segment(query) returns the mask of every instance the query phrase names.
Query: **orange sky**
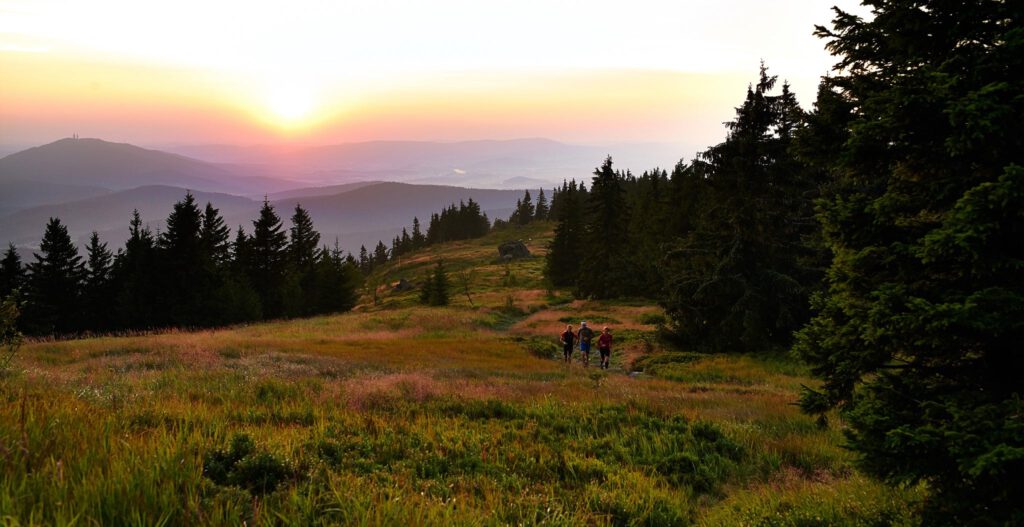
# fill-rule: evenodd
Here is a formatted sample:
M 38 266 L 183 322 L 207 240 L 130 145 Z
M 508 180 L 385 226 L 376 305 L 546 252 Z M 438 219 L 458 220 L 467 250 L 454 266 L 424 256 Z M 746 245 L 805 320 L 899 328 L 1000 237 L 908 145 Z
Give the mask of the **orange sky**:
M 813 23 L 828 22 L 828 6 L 816 0 L 781 0 L 769 3 L 734 0 L 680 2 L 637 0 L 625 8 L 621 2 L 443 0 L 430 4 L 392 0 L 340 2 L 297 1 L 286 4 L 182 1 L 156 9 L 146 2 L 34 0 L 0 2 L 0 144 L 37 144 L 73 134 L 149 145 L 173 143 L 326 143 L 380 139 L 460 140 L 486 138 L 545 137 L 574 142 L 648 141 L 711 144 L 724 136 L 721 122 L 730 118 L 763 57 L 776 74 L 791 80 L 806 107 L 810 104 L 816 80 L 832 62 L 811 33 Z

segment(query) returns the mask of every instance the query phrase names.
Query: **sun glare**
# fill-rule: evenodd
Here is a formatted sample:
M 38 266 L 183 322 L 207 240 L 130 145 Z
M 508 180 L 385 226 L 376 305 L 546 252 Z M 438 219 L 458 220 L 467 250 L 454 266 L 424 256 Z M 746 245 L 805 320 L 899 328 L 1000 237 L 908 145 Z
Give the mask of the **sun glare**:
M 271 87 L 268 91 L 266 98 L 266 105 L 274 121 L 281 125 L 292 127 L 306 123 L 312 115 L 315 105 L 315 98 L 311 89 L 302 85 L 285 83 Z

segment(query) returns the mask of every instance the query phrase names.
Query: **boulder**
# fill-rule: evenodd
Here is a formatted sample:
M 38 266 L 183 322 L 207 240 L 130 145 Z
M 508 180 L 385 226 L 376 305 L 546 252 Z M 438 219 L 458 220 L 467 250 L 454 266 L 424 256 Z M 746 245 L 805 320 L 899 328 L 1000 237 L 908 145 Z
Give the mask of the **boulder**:
M 509 241 L 501 244 L 498 249 L 501 258 L 507 260 L 511 259 L 526 258 L 531 255 L 527 247 L 520 239 L 515 241 Z

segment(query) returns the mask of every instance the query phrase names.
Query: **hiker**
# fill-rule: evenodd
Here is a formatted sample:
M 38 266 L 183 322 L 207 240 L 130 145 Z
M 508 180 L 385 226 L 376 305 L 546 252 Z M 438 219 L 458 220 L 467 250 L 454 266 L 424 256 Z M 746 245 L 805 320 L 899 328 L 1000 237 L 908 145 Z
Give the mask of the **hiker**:
M 571 362 L 571 357 L 576 339 L 576 335 L 573 331 L 573 325 L 567 325 L 565 331 L 560 336 L 560 341 L 563 347 L 564 360 L 567 364 Z
M 612 340 L 612 336 L 607 326 L 604 326 L 601 334 L 598 338 L 598 344 L 601 360 L 601 369 L 608 369 L 610 357 Z
M 579 346 L 582 353 L 582 360 L 585 367 L 589 365 L 589 355 L 591 343 L 594 333 L 588 326 L 586 321 L 582 321 L 580 325 L 580 329 L 578 333 Z

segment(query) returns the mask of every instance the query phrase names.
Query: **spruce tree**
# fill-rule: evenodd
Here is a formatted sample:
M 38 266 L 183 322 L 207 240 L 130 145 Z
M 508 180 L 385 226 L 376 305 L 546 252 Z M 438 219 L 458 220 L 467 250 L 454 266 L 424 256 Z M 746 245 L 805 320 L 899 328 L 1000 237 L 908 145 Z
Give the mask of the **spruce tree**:
M 149 228 L 143 224 L 138 210 L 134 210 L 129 225 L 129 237 L 125 244 L 125 250 L 116 257 L 114 268 L 114 279 L 117 292 L 116 325 L 127 328 L 150 328 L 156 325 L 156 314 L 153 299 L 157 297 L 155 240 Z
M 22 264 L 19 253 L 13 243 L 9 243 L 8 247 L 0 261 L 0 300 L 7 298 L 13 291 L 21 289 L 25 278 L 25 269 Z
M 667 281 L 664 302 L 674 334 L 688 346 L 714 351 L 755 351 L 791 343 L 792 334 L 808 317 L 807 298 L 821 278 L 802 266 L 802 255 L 809 251 L 804 239 L 814 228 L 810 213 L 816 185 L 793 151 L 794 132 L 804 117 L 787 85 L 776 95 L 772 94 L 777 79 L 762 66 L 758 83 L 749 88 L 744 104 L 737 108 L 736 118 L 727 124 L 729 131 L 726 141 L 700 154 L 684 177 L 700 188 L 700 199 L 688 212 L 688 232 L 670 248 L 663 272 Z
M 438 261 L 432 273 L 428 275 L 421 290 L 420 301 L 421 303 L 432 306 L 441 306 L 448 305 L 450 300 L 450 285 L 448 277 L 442 261 Z
M 814 146 L 839 145 L 830 155 L 830 173 L 837 177 L 820 208 L 825 241 L 833 256 L 825 293 L 814 301 L 818 314 L 801 334 L 796 349 L 825 381 L 820 390 L 807 392 L 801 402 L 806 411 L 823 414 L 833 408 L 841 409 L 849 444 L 867 473 L 895 483 L 927 482 L 926 525 L 1019 525 L 1024 523 L 1024 435 L 1022 395 L 1024 315 L 1024 134 L 1019 133 L 1024 117 L 1024 32 L 1024 13 L 1019 2 L 893 1 L 871 1 L 872 17 L 864 18 L 838 10 L 830 28 L 817 29 L 839 61 L 837 74 L 823 89 L 831 91 L 817 110 L 818 123 L 831 123 L 839 129 Z
M 29 332 L 36 334 L 69 334 L 81 330 L 81 293 L 85 272 L 81 257 L 66 228 L 57 218 L 50 218 L 41 241 L 39 253 L 34 254 L 35 261 L 28 265 L 27 295 L 24 316 L 25 326 Z
M 216 268 L 221 269 L 226 267 L 231 258 L 231 250 L 230 229 L 225 223 L 218 210 L 208 202 L 202 216 L 202 224 L 200 237 L 205 259 L 211 262 Z
M 109 250 L 106 243 L 101 243 L 97 232 L 93 230 L 87 248 L 87 267 L 83 286 L 84 324 L 84 329 L 96 331 L 109 329 L 113 323 L 111 314 L 115 301 L 115 292 L 113 288 L 113 255 Z
M 585 250 L 583 239 L 583 204 L 574 179 L 571 183 L 563 184 L 563 190 L 558 193 L 557 208 L 558 215 L 553 240 L 550 242 L 545 260 L 544 275 L 554 286 L 563 287 L 574 287 L 579 277 L 579 252 Z
M 407 253 L 413 250 L 412 240 L 406 229 L 403 227 L 400 240 L 400 245 L 401 253 Z
M 365 245 L 361 245 L 359 255 L 358 262 L 359 268 L 364 275 L 368 274 L 372 271 L 373 263 L 366 249 Z
M 212 266 L 207 264 L 207 257 L 201 238 L 203 216 L 193 195 L 188 192 L 183 200 L 176 203 L 166 221 L 166 231 L 161 234 L 157 242 L 160 295 L 152 300 L 157 303 L 160 324 L 192 326 L 204 324 L 204 305 L 205 297 L 213 284 L 211 274 Z
M 313 285 L 309 294 L 309 300 L 315 313 L 329 313 L 346 311 L 354 307 L 358 299 L 358 291 L 363 283 L 363 275 L 351 255 L 347 258 L 342 256 L 340 249 L 330 250 L 325 246 L 319 253 L 315 267 Z
M 291 258 L 292 265 L 301 273 L 310 272 L 316 260 L 321 235 L 315 230 L 312 220 L 307 211 L 297 204 L 291 218 L 292 226 L 290 230 L 290 240 L 288 248 Z
M 582 244 L 576 246 L 577 254 L 580 259 L 580 277 L 577 281 L 577 288 L 581 295 L 606 298 L 629 294 L 633 289 L 632 277 L 626 251 L 630 244 L 628 227 L 630 215 L 622 183 L 623 175 L 614 170 L 610 155 L 600 167 L 595 170 L 587 205 L 586 224 L 583 231 Z
M 417 217 L 414 217 L 413 221 L 412 236 L 411 234 L 412 247 L 414 250 L 418 250 L 424 246 L 426 242 L 426 240 L 421 230 L 420 223 Z
M 374 267 L 378 267 L 386 264 L 389 258 L 388 248 L 379 240 L 372 257 L 373 265 Z
M 549 212 L 548 202 L 542 187 L 538 193 L 537 203 L 535 208 L 534 219 L 538 221 L 547 221 Z
M 268 318 L 278 317 L 284 314 L 283 300 L 281 296 L 287 262 L 287 235 L 283 228 L 281 220 L 270 203 L 265 198 L 257 220 L 253 221 L 254 231 L 247 244 L 250 258 L 250 277 L 252 285 L 260 299 L 263 315 Z

